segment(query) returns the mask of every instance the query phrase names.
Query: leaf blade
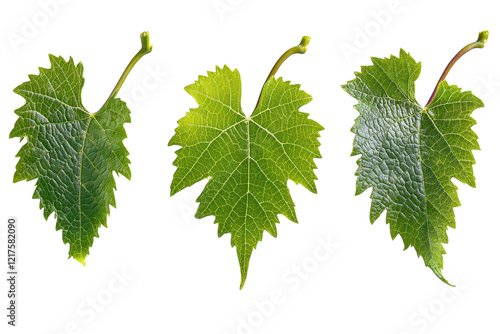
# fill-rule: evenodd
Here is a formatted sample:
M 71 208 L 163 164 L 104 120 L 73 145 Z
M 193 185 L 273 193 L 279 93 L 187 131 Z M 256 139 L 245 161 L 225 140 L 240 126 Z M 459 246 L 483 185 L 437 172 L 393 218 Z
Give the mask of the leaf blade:
M 262 239 L 264 230 L 276 238 L 277 232 L 278 214 L 283 214 L 293 222 L 297 222 L 294 205 L 286 183 L 289 178 L 312 191 L 317 191 L 314 184 L 315 176 L 312 170 L 317 167 L 311 160 L 319 157 L 319 131 L 323 129 L 319 124 L 308 119 L 307 115 L 297 110 L 312 99 L 296 85 L 271 77 L 264 86 L 259 104 L 251 116 L 246 118 L 241 108 L 241 86 L 239 74 L 224 65 L 224 69 L 217 68 L 216 72 L 208 72 L 208 77 L 200 77 L 193 90 L 191 84 L 186 90 L 195 98 L 199 105 L 179 121 L 179 126 L 168 145 L 180 145 L 174 164 L 177 168 L 171 186 L 172 194 L 205 178 L 210 178 L 197 200 L 200 204 L 194 217 L 199 218 L 214 215 L 219 237 L 227 233 L 231 233 L 231 246 L 236 247 L 241 276 L 240 289 L 244 285 L 248 272 L 249 261 L 253 250 Z M 224 82 L 228 77 L 237 89 L 226 90 L 224 95 L 215 87 L 199 87 L 199 82 L 211 82 L 216 86 L 220 84 L 224 87 Z M 298 152 L 293 148 L 302 145 L 310 153 Z M 185 182 L 183 178 L 190 174 L 191 180 Z M 196 165 L 200 159 L 205 160 L 201 166 Z M 295 172 L 288 171 L 294 163 Z M 291 138 L 299 133 L 303 138 Z M 301 129 L 301 125 L 310 129 Z M 289 144 L 290 150 L 284 147 Z M 205 159 L 205 154 L 211 158 Z M 272 105 L 276 108 L 267 108 Z
M 69 256 L 84 264 L 94 239 L 99 236 L 97 230 L 102 225 L 106 226 L 106 220 L 109 213 L 109 205 L 115 206 L 114 190 L 116 186 L 112 172 L 115 171 L 130 179 L 128 152 L 121 141 L 127 137 L 122 124 L 130 121 L 130 112 L 124 103 L 118 99 L 111 99 L 99 112 L 91 114 L 82 106 L 81 95 L 84 82 L 82 64 L 75 65 L 71 57 L 67 62 L 61 57 L 49 56 L 51 68 L 40 68 L 40 75 L 29 75 L 30 80 L 18 86 L 14 91 L 25 99 L 25 104 L 14 112 L 19 116 L 9 137 L 28 138 L 16 156 L 19 158 L 13 182 L 36 180 L 34 198 L 40 199 L 40 206 L 46 220 L 54 211 L 57 221 L 55 230 L 62 230 L 63 242 L 70 245 Z M 118 120 L 112 120 L 118 115 Z
M 428 107 L 422 108 L 414 98 L 415 83 L 420 72 L 420 63 L 416 62 L 402 49 L 399 58 L 392 56 L 388 59 L 372 58 L 373 65 L 363 67 L 354 80 L 341 87 L 359 101 L 355 108 L 360 113 L 351 131 L 355 134 L 352 156 L 359 155 L 357 172 L 356 195 L 372 187 L 371 199 L 370 220 L 372 224 L 384 211 L 388 211 L 386 220 L 389 225 L 392 239 L 400 235 L 404 243 L 404 248 L 414 247 L 418 257 L 422 256 L 425 264 L 444 282 L 449 284 L 442 274 L 444 249 L 442 244 L 449 242 L 446 233 L 447 227 L 455 227 L 453 207 L 459 206 L 457 188 L 451 181 L 452 176 L 469 185 L 474 186 L 472 167 L 474 160 L 471 150 L 479 148 L 476 135 L 471 129 L 475 122 L 470 115 L 473 110 L 484 105 L 469 92 L 461 92 L 457 86 L 450 86 L 444 81 L 440 83 L 436 97 Z

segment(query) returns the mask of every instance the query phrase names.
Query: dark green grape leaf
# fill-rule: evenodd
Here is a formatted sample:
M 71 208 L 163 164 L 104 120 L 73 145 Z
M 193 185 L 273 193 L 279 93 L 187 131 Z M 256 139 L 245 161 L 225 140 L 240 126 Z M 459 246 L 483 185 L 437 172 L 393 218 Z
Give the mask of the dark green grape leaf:
M 373 65 L 362 67 L 355 79 L 341 87 L 359 102 L 354 108 L 360 113 L 351 131 L 355 134 L 353 155 L 360 155 L 358 161 L 356 195 L 372 187 L 370 218 L 372 223 L 386 210 L 391 237 L 401 236 L 405 248 L 414 247 L 417 253 L 439 278 L 448 284 L 442 274 L 444 249 L 442 244 L 448 242 L 446 231 L 448 227 L 455 227 L 454 207 L 460 205 L 456 186 L 451 182 L 452 177 L 475 188 L 475 181 L 472 168 L 475 161 L 471 150 L 479 150 L 476 134 L 470 129 L 476 123 L 470 115 L 474 110 L 484 106 L 482 102 L 470 92 L 462 92 L 460 88 L 443 81 L 439 83 L 435 96 L 427 107 L 422 107 L 415 99 L 415 82 L 419 76 L 421 67 L 409 54 L 401 49 L 399 58 L 392 56 L 388 59 L 372 58 Z
M 100 110 L 94 113 L 88 112 L 82 104 L 81 94 L 84 83 L 82 63 L 75 65 L 72 57 L 67 62 L 63 58 L 50 55 L 50 69 L 40 68 L 38 75 L 29 75 L 29 81 L 18 86 L 14 91 L 25 99 L 26 103 L 14 112 L 19 116 L 10 134 L 10 138 L 17 137 L 27 140 L 18 153 L 19 160 L 14 177 L 14 182 L 36 180 L 36 187 L 33 198 L 40 200 L 40 207 L 46 220 L 53 212 L 57 221 L 55 230 L 62 230 L 63 243 L 70 243 L 69 256 L 84 264 L 95 237 L 99 237 L 98 230 L 101 225 L 106 226 L 107 217 L 110 213 L 110 205 L 116 207 L 114 193 L 116 186 L 113 172 L 123 175 L 129 180 L 131 176 L 129 154 L 122 141 L 126 138 L 124 124 L 130 122 L 130 111 L 124 102 L 115 97 L 127 74 L 135 63 L 129 65 L 112 94 Z M 135 61 L 153 49 L 149 44 L 149 35 L 145 33 L 140 36 L 144 47 L 136 56 Z

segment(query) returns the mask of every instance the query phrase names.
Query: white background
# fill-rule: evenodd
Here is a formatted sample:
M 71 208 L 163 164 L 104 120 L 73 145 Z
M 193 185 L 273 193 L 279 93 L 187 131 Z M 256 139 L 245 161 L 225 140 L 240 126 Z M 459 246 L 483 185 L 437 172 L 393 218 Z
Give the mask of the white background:
M 439 333 L 499 333 L 500 285 L 498 238 L 500 231 L 498 212 L 499 195 L 498 158 L 500 23 L 498 5 L 492 1 L 381 0 L 373 1 L 272 1 L 268 0 L 126 1 L 4 1 L 1 11 L 0 124 L 1 268 L 5 268 L 5 237 L 7 216 L 19 218 L 19 325 L 15 330 L 6 325 L 6 280 L 0 280 L 0 333 L 219 333 L 381 333 L 388 334 Z M 364 65 L 370 65 L 370 56 L 387 57 L 403 48 L 423 65 L 416 87 L 416 98 L 424 105 L 445 65 L 462 46 L 476 40 L 478 32 L 489 28 L 491 37 L 485 49 L 471 51 L 456 64 L 446 80 L 482 97 L 486 107 L 473 112 L 482 151 L 475 151 L 477 189 L 458 183 L 462 206 L 455 209 L 457 229 L 448 232 L 450 242 L 446 246 L 444 274 L 457 288 L 445 286 L 411 249 L 404 251 L 400 236 L 392 242 L 384 214 L 373 226 L 369 223 L 370 191 L 354 197 L 356 158 L 350 156 L 354 136 L 350 131 L 357 113 L 352 107 L 356 102 L 339 87 Z M 180 117 L 197 104 L 183 89 L 199 76 L 225 64 L 240 71 L 243 85 L 243 110 L 251 112 L 267 74 L 278 57 L 307 34 L 312 38 L 307 54 L 292 56 L 277 73 L 312 95 L 314 100 L 301 109 L 326 128 L 320 135 L 322 159 L 317 159 L 318 195 L 289 182 L 300 225 L 281 217 L 276 239 L 266 234 L 252 257 L 245 289 L 239 290 L 240 275 L 235 249 L 230 247 L 229 234 L 218 239 L 212 217 L 195 220 L 196 200 L 206 181 L 170 197 L 169 188 L 174 169 L 175 148 L 166 146 Z M 47 54 L 70 56 L 84 64 L 83 102 L 91 112 L 102 105 L 131 57 L 140 48 L 139 33 L 149 30 L 154 50 L 136 65 L 119 94 L 132 109 L 132 123 L 126 125 L 133 180 L 117 177 L 116 208 L 111 210 L 107 228 L 101 228 L 85 267 L 67 256 L 69 246 L 63 244 L 52 215 L 46 223 L 36 201 L 32 199 L 35 181 L 12 183 L 20 142 L 7 137 L 17 118 L 13 111 L 25 102 L 11 90 L 50 63 Z M 330 241 L 337 245 L 330 254 L 317 247 Z M 356 47 L 356 53 L 347 56 L 342 47 Z M 214 5 L 227 7 L 218 11 Z

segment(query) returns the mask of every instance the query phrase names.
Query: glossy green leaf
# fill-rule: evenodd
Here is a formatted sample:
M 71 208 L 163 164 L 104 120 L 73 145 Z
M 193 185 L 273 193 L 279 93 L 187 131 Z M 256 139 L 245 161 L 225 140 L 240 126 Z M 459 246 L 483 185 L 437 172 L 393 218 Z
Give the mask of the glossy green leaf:
M 40 205 L 46 220 L 53 212 L 57 221 L 55 230 L 62 230 L 63 243 L 70 243 L 69 256 L 84 264 L 90 248 L 98 234 L 99 227 L 106 224 L 107 217 L 110 213 L 110 205 L 115 206 L 114 191 L 116 187 L 113 171 L 130 179 L 131 173 L 129 166 L 128 152 L 122 142 L 127 136 L 123 125 L 130 122 L 130 112 L 125 103 L 115 97 L 128 74 L 136 62 L 144 55 L 152 51 L 152 47 L 149 43 L 149 35 L 146 31 L 141 36 L 142 47 L 127 67 L 110 96 L 103 106 L 95 113 L 88 112 L 82 104 L 81 94 L 84 83 L 82 63 L 75 65 L 72 57 L 67 62 L 61 57 L 49 56 L 51 65 L 50 69 L 40 68 L 38 75 L 29 75 L 29 81 L 18 86 L 14 91 L 25 99 L 26 103 L 14 112 L 19 116 L 10 134 L 10 138 L 17 137 L 27 140 L 18 153 L 19 160 L 14 177 L 14 182 L 36 180 L 36 187 L 33 198 L 40 200 Z
M 125 103 L 119 99 L 113 99 L 99 112 L 91 114 L 82 106 L 81 93 L 84 82 L 82 64 L 75 65 L 72 59 L 67 62 L 61 57 L 50 56 L 51 69 L 40 68 L 40 75 L 30 75 L 30 80 L 17 87 L 14 91 L 26 99 L 26 104 L 15 111 L 19 117 L 9 137 L 28 138 L 17 155 L 20 158 L 16 168 L 14 182 L 37 179 L 34 197 L 40 199 L 40 206 L 44 211 L 44 216 L 46 220 L 52 212 L 56 213 L 57 222 L 56 230 L 62 229 L 63 242 L 70 244 L 69 255 L 84 264 L 94 239 L 98 236 L 98 228 L 102 225 L 106 226 L 106 219 L 110 212 L 109 205 L 115 206 L 114 194 L 115 182 L 112 172 L 117 172 L 130 179 L 131 175 L 129 165 L 128 152 L 122 142 L 126 135 L 123 124 L 130 121 L 130 112 Z
M 476 135 L 470 128 L 476 123 L 470 114 L 477 108 L 483 107 L 483 103 L 470 92 L 463 92 L 456 86 L 450 86 L 445 80 L 439 83 L 435 97 L 427 107 L 420 106 L 415 98 L 415 82 L 419 76 L 421 67 L 409 54 L 401 50 L 399 58 L 392 56 L 388 59 L 372 58 L 373 66 L 363 66 L 360 73 L 356 73 L 356 78 L 343 86 L 344 90 L 359 101 L 354 108 L 360 112 L 352 131 L 355 135 L 352 155 L 360 155 L 358 161 L 356 195 L 372 187 L 370 218 L 372 223 L 386 210 L 392 238 L 400 235 L 406 248 L 413 246 L 417 253 L 439 278 L 447 283 L 442 274 L 444 249 L 442 244 L 448 242 L 446 231 L 448 227 L 456 227 L 453 208 L 460 205 L 455 185 L 450 180 L 454 178 L 473 187 L 476 183 L 471 166 L 475 163 L 472 150 L 479 149 Z

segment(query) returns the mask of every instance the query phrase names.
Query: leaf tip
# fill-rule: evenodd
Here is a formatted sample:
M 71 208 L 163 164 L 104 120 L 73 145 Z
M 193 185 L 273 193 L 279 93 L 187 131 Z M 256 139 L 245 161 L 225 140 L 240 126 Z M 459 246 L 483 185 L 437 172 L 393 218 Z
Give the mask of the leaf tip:
M 239 289 L 242 290 L 246 281 L 246 276 L 247 278 L 246 272 L 245 275 L 242 271 L 240 286 Z
M 440 269 L 437 265 L 433 265 L 429 267 L 431 268 L 431 269 L 438 278 L 443 282 L 452 287 L 454 287 L 456 286 L 448 282 L 444 276 L 443 276 L 441 268 Z
M 170 187 L 170 194 L 171 198 L 173 196 L 181 190 L 183 189 L 181 188 L 180 188 L 178 184 L 174 184 L 174 180 L 173 180 Z
M 84 266 L 86 266 L 86 255 L 84 254 L 77 254 L 79 255 L 74 255 L 73 258 L 79 262 Z

